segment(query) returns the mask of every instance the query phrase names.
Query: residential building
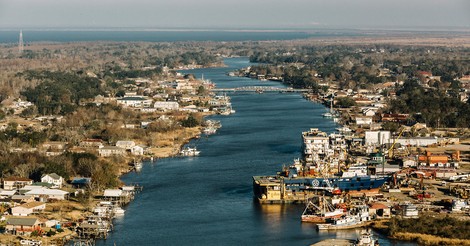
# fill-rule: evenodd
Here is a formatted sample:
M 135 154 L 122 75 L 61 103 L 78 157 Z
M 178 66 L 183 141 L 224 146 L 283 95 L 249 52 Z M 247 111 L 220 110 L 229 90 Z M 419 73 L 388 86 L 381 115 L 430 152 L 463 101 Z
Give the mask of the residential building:
M 40 224 L 40 222 L 38 218 L 33 218 L 15 217 L 11 217 L 7 219 L 5 228 L 5 232 L 9 234 L 27 236 L 31 235 L 32 232 L 36 230 L 40 230 L 41 229 Z
M 99 156 L 103 157 L 107 157 L 115 155 L 125 155 L 126 151 L 126 149 L 120 147 L 114 146 L 105 146 L 103 147 L 98 149 L 99 155 Z
M 134 141 L 123 141 L 121 140 L 116 142 L 116 146 L 122 148 L 126 150 L 129 150 L 136 145 Z
M 154 108 L 156 108 L 164 111 L 169 110 L 177 110 L 179 109 L 179 105 L 178 102 L 170 101 L 157 101 L 156 103 L 155 101 Z
M 15 216 L 30 216 L 28 215 L 39 213 L 45 210 L 46 206 L 46 204 L 42 202 L 41 202 L 33 201 L 35 202 L 31 202 L 27 203 L 11 208 L 12 215 Z
M 138 108 L 146 107 L 150 107 L 152 103 L 152 99 L 147 98 L 142 96 L 134 96 L 130 97 L 125 97 L 117 99 L 117 103 L 124 106 Z
M 62 185 L 64 181 L 64 178 L 60 176 L 55 173 L 50 173 L 52 174 L 46 174 L 41 177 L 41 182 L 52 184 L 51 188 L 62 188 Z
M 100 139 L 85 139 L 81 141 L 80 144 L 81 147 L 94 148 L 98 148 L 104 146 L 103 141 Z
M 43 198 L 49 199 L 62 200 L 66 199 L 66 194 L 67 196 L 68 192 L 62 190 L 54 189 L 41 188 L 39 189 L 34 189 L 27 192 L 24 194 L 27 195 L 32 196 L 36 198 L 42 197 Z
M 27 178 L 19 177 L 9 177 L 3 179 L 3 188 L 6 190 L 16 190 L 21 188 L 25 186 L 26 185 L 31 185 L 33 182 L 33 180 Z

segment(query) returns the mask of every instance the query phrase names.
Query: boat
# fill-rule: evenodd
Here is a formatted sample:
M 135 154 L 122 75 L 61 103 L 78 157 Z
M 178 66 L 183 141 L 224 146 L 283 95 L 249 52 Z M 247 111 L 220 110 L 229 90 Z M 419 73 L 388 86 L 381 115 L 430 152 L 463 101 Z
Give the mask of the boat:
M 256 89 L 256 93 L 261 94 L 264 92 L 262 89 Z
M 329 112 L 325 112 L 327 113 L 322 114 L 322 116 L 328 118 L 332 118 L 333 116 L 333 114 Z
M 30 239 L 31 240 L 23 239 L 21 240 L 20 241 L 20 245 L 42 245 L 42 241 L 38 240 L 34 240 Z
M 378 246 L 379 244 L 378 240 L 374 238 L 374 236 L 368 231 L 361 233 L 360 237 L 358 238 L 354 244 L 356 246 Z
M 185 148 L 180 151 L 180 155 L 183 156 L 198 156 L 200 153 L 200 151 L 199 151 L 194 147 L 195 148 L 187 147 Z
M 364 165 L 352 166 L 340 176 L 324 177 L 300 176 L 301 172 L 293 165 L 277 175 L 267 176 L 253 176 L 253 185 L 254 195 L 260 203 L 273 203 L 302 202 L 306 200 L 303 194 L 312 195 L 321 190 L 337 194 L 343 192 L 347 193 L 352 192 L 370 192 L 377 191 L 389 178 L 388 176 L 368 175 L 368 167 Z M 295 194 L 302 194 L 296 197 Z
M 368 225 L 370 220 L 369 209 L 367 205 L 361 205 L 350 210 L 349 213 L 338 218 L 329 219 L 328 222 L 330 223 L 321 224 L 317 224 L 318 230 L 337 230 L 357 228 L 362 227 Z
M 207 135 L 215 134 L 217 130 L 217 128 L 213 127 L 208 127 L 203 129 L 203 133 Z
M 143 166 L 143 165 L 142 161 L 134 161 L 133 163 L 135 171 L 141 171 L 141 170 Z
M 125 214 L 125 210 L 118 206 L 115 206 L 113 209 L 114 217 L 124 216 L 123 215 Z
M 314 204 L 311 200 L 308 202 L 306 207 L 301 217 L 301 222 L 320 223 L 325 223 L 327 219 L 338 218 L 345 214 L 343 209 L 337 209 L 329 202 L 327 200 L 323 195 L 321 198 L 320 196 L 318 201 L 319 205 Z

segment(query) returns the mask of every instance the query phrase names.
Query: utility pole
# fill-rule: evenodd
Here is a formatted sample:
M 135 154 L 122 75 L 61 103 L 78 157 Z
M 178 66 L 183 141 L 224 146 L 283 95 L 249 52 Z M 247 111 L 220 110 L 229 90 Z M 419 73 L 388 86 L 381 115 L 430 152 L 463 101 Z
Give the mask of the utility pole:
M 21 55 L 22 54 L 24 50 L 24 46 L 23 37 L 22 30 L 20 30 L 19 38 L 18 49 L 18 53 Z

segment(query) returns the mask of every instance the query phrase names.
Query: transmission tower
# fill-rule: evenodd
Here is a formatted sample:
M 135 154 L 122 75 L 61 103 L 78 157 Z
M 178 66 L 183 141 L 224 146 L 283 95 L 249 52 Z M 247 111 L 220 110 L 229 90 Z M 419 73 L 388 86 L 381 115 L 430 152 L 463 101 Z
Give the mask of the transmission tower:
M 22 30 L 20 30 L 19 38 L 18 49 L 19 54 L 22 54 L 24 50 L 24 46 L 23 37 Z

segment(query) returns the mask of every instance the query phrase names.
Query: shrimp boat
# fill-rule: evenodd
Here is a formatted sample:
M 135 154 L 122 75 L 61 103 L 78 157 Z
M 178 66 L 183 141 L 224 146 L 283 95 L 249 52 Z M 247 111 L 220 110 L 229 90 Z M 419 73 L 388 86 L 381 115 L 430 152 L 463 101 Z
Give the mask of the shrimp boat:
M 317 224 L 317 228 L 320 230 L 332 230 L 349 229 L 363 227 L 368 225 L 370 220 L 369 209 L 367 205 L 362 205 L 351 210 L 349 213 L 338 218 L 329 219 L 328 222 L 330 223 L 322 224 Z
M 327 199 L 323 196 L 319 198 L 318 205 L 313 203 L 311 200 L 308 202 L 306 207 L 301 217 L 301 222 L 320 223 L 325 223 L 328 219 L 339 218 L 345 214 L 344 209 L 336 209 L 329 201 L 328 203 Z
M 185 148 L 180 151 L 180 155 L 183 156 L 198 156 L 200 153 L 200 151 L 199 151 L 194 147 L 195 148 L 187 147 Z

